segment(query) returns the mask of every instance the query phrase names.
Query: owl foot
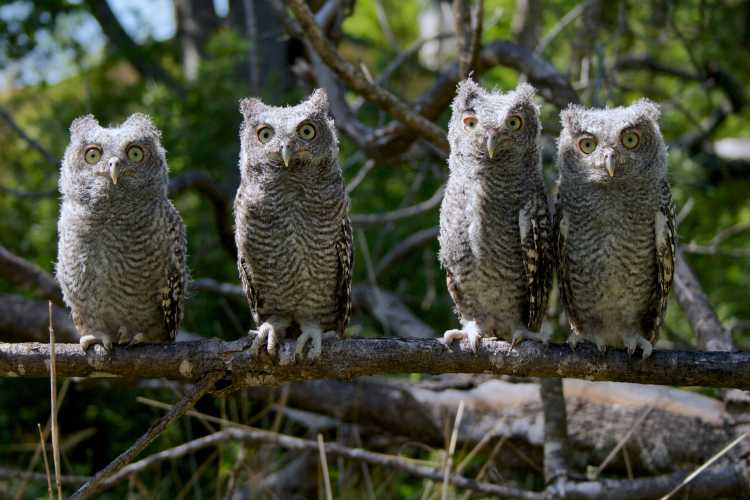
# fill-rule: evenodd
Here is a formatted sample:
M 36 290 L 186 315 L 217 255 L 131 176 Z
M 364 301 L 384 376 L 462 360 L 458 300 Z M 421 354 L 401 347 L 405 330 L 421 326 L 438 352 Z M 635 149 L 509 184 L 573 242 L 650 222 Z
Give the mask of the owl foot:
M 570 347 L 572 351 L 575 351 L 577 346 L 580 341 L 581 340 L 579 335 L 575 333 L 571 333 L 568 337 L 566 341 L 567 343 Z
M 637 335 L 624 336 L 624 342 L 625 346 L 629 355 L 633 355 L 637 347 L 640 346 L 643 352 L 642 355 L 642 359 L 646 359 L 652 354 L 653 348 L 650 342 L 640 335 L 636 334 Z
M 443 336 L 442 341 L 443 344 L 447 345 L 451 343 L 455 340 L 468 340 L 471 350 L 476 354 L 481 337 L 481 333 L 475 322 L 471 321 L 464 324 L 462 329 L 454 329 L 446 331 Z
M 296 360 L 300 360 L 304 358 L 304 349 L 307 342 L 312 342 L 306 358 L 310 361 L 315 361 L 320 357 L 322 350 L 322 337 L 323 335 L 320 326 L 313 324 L 306 324 L 301 327 L 302 332 L 296 342 L 295 351 L 294 355 Z
M 121 326 L 118 331 L 118 335 L 117 344 L 121 344 L 130 346 L 139 344 L 145 342 L 145 334 L 142 332 L 136 332 L 135 334 L 131 334 L 125 326 Z
M 104 335 L 104 334 L 97 336 L 88 334 L 86 335 L 82 335 L 79 340 L 79 344 L 84 352 L 88 352 L 91 347 L 96 344 L 102 345 L 105 350 L 109 353 L 111 351 L 113 343 L 109 335 Z
M 285 321 L 276 321 L 270 319 L 259 326 L 256 338 L 254 339 L 250 349 L 253 356 L 259 356 L 264 346 L 271 357 L 275 357 L 278 349 L 278 344 L 283 338 L 284 332 L 289 323 Z
M 550 338 L 549 334 L 538 332 L 532 332 L 525 328 L 517 328 L 513 333 L 511 343 L 508 352 L 509 353 L 513 350 L 518 343 L 524 339 L 535 340 L 544 344 L 548 344 Z

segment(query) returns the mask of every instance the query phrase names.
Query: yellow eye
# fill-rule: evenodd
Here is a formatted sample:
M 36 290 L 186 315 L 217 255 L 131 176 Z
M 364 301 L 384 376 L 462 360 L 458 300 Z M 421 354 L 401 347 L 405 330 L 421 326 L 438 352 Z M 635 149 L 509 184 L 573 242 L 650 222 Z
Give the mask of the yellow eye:
M 522 118 L 518 115 L 510 115 L 505 122 L 506 127 L 511 130 L 518 130 L 522 127 L 523 123 Z
M 316 135 L 316 129 L 312 124 L 308 123 L 303 123 L 298 129 L 298 135 L 303 139 L 308 141 L 313 139 Z
M 595 138 L 591 136 L 585 136 L 578 140 L 578 146 L 581 151 L 585 154 L 591 154 L 595 150 L 597 146 L 597 142 Z
M 102 156 L 102 152 L 100 148 L 96 146 L 91 146 L 85 149 L 84 157 L 86 162 L 87 163 L 92 165 L 98 163 Z
M 476 127 L 478 123 L 478 121 L 476 117 L 470 115 L 463 118 L 463 122 L 464 126 L 468 129 L 472 129 Z
M 145 155 L 141 146 L 133 145 L 128 148 L 126 153 L 127 157 L 130 161 L 138 163 L 143 160 Z
M 628 149 L 634 149 L 639 145 L 640 141 L 640 136 L 638 132 L 633 129 L 625 130 L 621 135 L 621 142 L 624 147 Z
M 258 130 L 257 135 L 260 142 L 264 144 L 270 141 L 274 135 L 274 131 L 271 127 L 265 126 Z

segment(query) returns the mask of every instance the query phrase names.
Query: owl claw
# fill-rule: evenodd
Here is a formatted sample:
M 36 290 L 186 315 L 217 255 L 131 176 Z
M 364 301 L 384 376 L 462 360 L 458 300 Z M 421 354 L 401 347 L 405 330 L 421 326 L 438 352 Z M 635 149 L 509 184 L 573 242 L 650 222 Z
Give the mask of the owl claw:
M 447 345 L 451 343 L 455 340 L 468 340 L 469 345 L 472 352 L 477 353 L 478 347 L 481 337 L 481 333 L 475 328 L 467 328 L 465 325 L 464 329 L 453 329 L 445 332 L 441 341 L 443 344 Z
M 632 336 L 626 336 L 624 340 L 625 345 L 628 353 L 631 357 L 635 352 L 637 347 L 641 347 L 642 351 L 642 359 L 647 359 L 652 354 L 653 348 L 652 344 L 642 336 L 637 334 Z
M 259 356 L 264 346 L 271 357 L 275 357 L 277 351 L 278 341 L 279 339 L 275 327 L 269 322 L 264 322 L 258 329 L 257 335 L 252 344 L 250 350 L 254 357 Z
M 96 344 L 102 345 L 106 352 L 110 353 L 112 349 L 112 340 L 109 335 L 105 335 L 103 334 L 98 336 L 90 334 L 80 336 L 79 344 L 84 352 L 88 352 L 91 347 Z
M 300 360 L 304 358 L 304 348 L 308 341 L 312 344 L 308 352 L 307 359 L 310 361 L 314 361 L 318 359 L 322 352 L 322 332 L 319 326 L 315 325 L 306 325 L 302 327 L 302 332 L 296 343 L 294 357 L 295 355 L 295 359 Z

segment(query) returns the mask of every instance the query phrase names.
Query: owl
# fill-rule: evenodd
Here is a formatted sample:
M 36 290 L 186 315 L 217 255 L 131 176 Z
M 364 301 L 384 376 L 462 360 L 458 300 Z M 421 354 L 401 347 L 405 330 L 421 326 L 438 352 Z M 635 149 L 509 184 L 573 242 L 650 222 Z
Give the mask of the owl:
M 539 332 L 544 317 L 553 271 L 554 259 L 551 244 L 551 225 L 542 174 L 539 139 L 541 128 L 538 106 L 534 103 L 535 89 L 524 83 L 508 93 L 488 92 L 470 79 L 459 82 L 449 125 L 449 176 L 440 212 L 439 259 L 447 275 L 447 288 L 455 304 L 462 328 L 445 332 L 443 341 L 449 343 L 455 339 L 466 339 L 475 351 L 481 336 L 499 336 L 516 342 L 525 338 L 547 342 L 547 337 Z
M 561 113 L 562 128 L 558 143 L 559 189 L 555 219 L 555 236 L 560 292 L 572 330 L 569 342 L 574 348 L 579 339 L 594 341 L 602 351 L 609 345 L 624 345 L 631 356 L 639 345 L 644 359 L 650 355 L 662 323 L 673 278 L 675 253 L 675 217 L 667 171 L 667 151 L 658 125 L 659 107 L 644 98 L 630 106 L 610 109 L 587 109 L 573 105 Z
M 182 318 L 187 277 L 185 227 L 178 212 L 167 197 L 168 167 L 159 132 L 147 115 L 134 114 L 118 127 L 102 127 L 91 114 L 75 119 L 70 126 L 71 139 L 62 162 L 59 184 L 62 202 L 58 226 L 59 236 L 56 275 L 80 337 L 80 343 L 84 351 L 97 342 L 109 350 L 113 344 L 173 341 Z
M 282 107 L 269 106 L 254 98 L 241 99 L 240 108 L 243 120 L 240 130 L 241 151 L 239 164 L 241 180 L 234 203 L 236 244 L 238 251 L 238 270 L 258 331 L 251 348 L 257 356 L 264 348 L 272 357 L 276 354 L 279 342 L 288 333 L 300 334 L 295 347 L 295 358 L 303 358 L 306 343 L 312 343 L 306 357 L 312 361 L 321 355 L 322 332 L 334 331 L 342 336 L 350 317 L 352 268 L 353 264 L 352 231 L 348 214 L 348 201 L 338 159 L 338 143 L 325 92 L 319 88 L 307 100 L 295 106 Z

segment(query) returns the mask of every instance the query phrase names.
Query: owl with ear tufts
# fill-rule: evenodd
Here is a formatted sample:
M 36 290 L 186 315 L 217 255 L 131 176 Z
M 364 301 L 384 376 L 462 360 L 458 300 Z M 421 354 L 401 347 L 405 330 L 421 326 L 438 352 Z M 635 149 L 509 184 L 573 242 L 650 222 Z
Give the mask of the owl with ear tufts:
M 311 344 L 306 357 L 313 360 L 321 355 L 323 333 L 331 330 L 343 335 L 350 316 L 353 256 L 351 227 L 348 212 L 348 201 L 338 159 L 338 143 L 325 92 L 319 88 L 306 100 L 296 106 L 286 107 L 269 106 L 254 98 L 243 99 L 240 104 L 243 120 L 240 132 L 241 150 L 239 163 L 241 178 L 234 205 L 239 274 L 258 330 L 251 349 L 256 355 L 265 349 L 272 357 L 276 354 L 280 340 L 289 332 L 299 333 L 294 356 L 302 359 L 307 342 Z
M 527 338 L 547 342 L 547 336 L 539 333 L 546 309 L 553 271 L 553 256 L 548 203 L 543 182 L 539 141 L 541 126 L 538 107 L 534 101 L 535 91 L 530 85 L 522 84 L 508 93 L 488 92 L 468 78 L 460 83 L 453 104 L 448 136 L 450 145 L 449 178 L 440 212 L 439 259 L 446 272 L 448 290 L 455 304 L 462 328 L 444 333 L 444 342 L 449 343 L 455 339 L 468 339 L 470 347 L 475 351 L 481 336 L 498 336 L 514 342 Z
M 109 350 L 114 343 L 167 342 L 174 340 L 183 314 L 183 304 L 188 277 L 185 227 L 178 213 L 167 196 L 168 169 L 160 132 L 145 114 L 132 114 L 121 126 L 102 128 L 91 114 L 74 120 L 70 128 L 71 138 L 63 159 L 59 184 L 62 202 L 58 226 L 59 236 L 56 276 L 61 286 L 66 304 L 70 307 L 74 323 L 81 337 L 80 342 L 84 351 L 97 342 Z
M 667 171 L 667 151 L 658 125 L 659 107 L 645 98 L 630 106 L 610 109 L 587 109 L 573 105 L 561 113 L 563 128 L 558 141 L 558 157 L 560 176 L 555 222 L 556 243 L 560 292 L 572 330 L 569 342 L 573 347 L 579 339 L 594 341 L 602 351 L 608 346 L 625 346 L 631 355 L 640 346 L 644 359 L 650 355 L 662 323 L 673 278 L 675 259 L 675 217 Z

